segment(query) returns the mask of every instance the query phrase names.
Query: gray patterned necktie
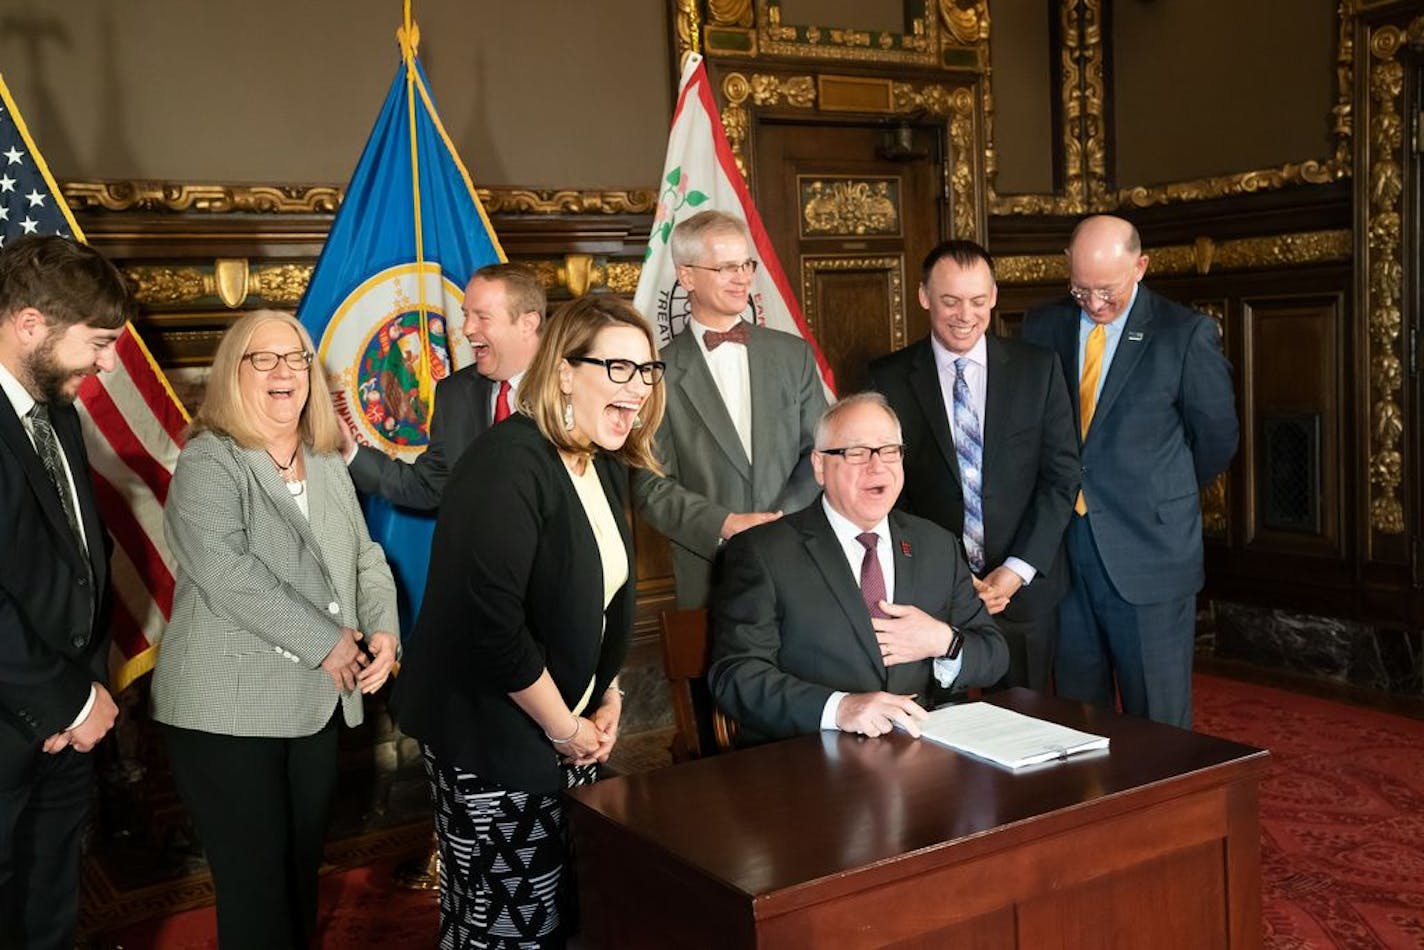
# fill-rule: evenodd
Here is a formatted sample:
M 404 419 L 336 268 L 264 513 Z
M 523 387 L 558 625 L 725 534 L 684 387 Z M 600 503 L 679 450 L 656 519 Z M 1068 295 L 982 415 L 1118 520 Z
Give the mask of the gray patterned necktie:
M 84 545 L 70 482 L 64 466 L 57 437 L 49 416 L 47 404 L 36 402 L 27 415 L 29 419 L 37 453 L 57 492 L 71 530 L 81 549 Z
M 980 422 L 973 405 L 972 397 L 964 371 L 967 357 L 959 357 L 954 362 L 956 375 L 953 387 L 953 435 L 960 472 L 964 509 L 963 540 L 969 565 L 976 574 L 982 572 L 985 566 L 982 502 L 982 460 L 983 446 Z

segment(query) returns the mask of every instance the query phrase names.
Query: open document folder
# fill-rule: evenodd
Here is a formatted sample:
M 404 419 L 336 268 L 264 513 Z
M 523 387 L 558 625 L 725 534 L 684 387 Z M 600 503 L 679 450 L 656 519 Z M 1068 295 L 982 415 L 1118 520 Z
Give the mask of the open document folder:
M 1068 728 L 1058 724 L 1033 718 L 984 701 L 947 706 L 930 712 L 927 719 L 918 724 L 924 738 L 964 753 L 1013 769 L 1066 758 L 1079 753 L 1107 749 L 1109 738 Z

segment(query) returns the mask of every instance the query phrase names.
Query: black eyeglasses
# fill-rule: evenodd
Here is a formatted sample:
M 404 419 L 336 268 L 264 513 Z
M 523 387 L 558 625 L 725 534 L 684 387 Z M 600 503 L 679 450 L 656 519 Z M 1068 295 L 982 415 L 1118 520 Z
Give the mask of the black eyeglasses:
M 250 362 L 254 369 L 261 372 L 267 372 L 275 369 L 279 361 L 284 361 L 289 368 L 295 371 L 301 371 L 309 368 L 314 358 L 314 354 L 310 351 L 296 351 L 280 354 L 269 351 L 256 351 L 244 354 L 242 359 Z
M 749 276 L 755 275 L 759 265 L 758 261 L 754 259 L 748 259 L 741 262 L 711 266 L 691 264 L 684 265 L 692 268 L 715 272 L 724 279 L 728 279 L 745 274 Z
M 905 445 L 901 444 L 888 444 L 875 447 L 865 446 L 853 446 L 829 449 L 821 449 L 815 450 L 824 455 L 840 456 L 846 463 L 853 465 L 863 465 L 868 463 L 872 456 L 878 456 L 883 463 L 894 463 L 903 460 Z
M 603 366 L 611 382 L 621 384 L 631 381 L 636 372 L 646 384 L 651 386 L 660 383 L 664 376 L 666 365 L 664 361 L 653 361 L 640 364 L 628 359 L 605 359 L 572 356 L 565 358 L 570 362 L 582 363 Z

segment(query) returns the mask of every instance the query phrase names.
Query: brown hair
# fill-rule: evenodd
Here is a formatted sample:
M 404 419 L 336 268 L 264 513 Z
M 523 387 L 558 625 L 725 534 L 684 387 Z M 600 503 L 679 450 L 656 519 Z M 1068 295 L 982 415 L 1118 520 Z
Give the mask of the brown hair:
M 561 306 L 549 319 L 533 362 L 520 383 L 518 394 L 521 411 L 535 422 L 543 435 L 559 449 L 569 452 L 586 452 L 588 448 L 575 442 L 563 424 L 564 397 L 560 383 L 560 368 L 565 358 L 587 355 L 599 331 L 610 326 L 633 326 L 645 335 L 655 360 L 657 356 L 656 339 L 646 320 L 631 304 L 617 297 L 602 294 L 582 296 Z M 653 450 L 653 441 L 664 412 L 665 396 L 662 382 L 653 386 L 639 413 L 641 425 L 635 428 L 615 455 L 631 467 L 648 469 L 656 474 L 663 474 Z
M 314 353 L 316 349 L 305 327 L 290 313 L 272 310 L 257 310 L 245 314 L 232 325 L 224 336 L 215 355 L 204 399 L 188 430 L 189 437 L 205 430 L 225 435 L 246 448 L 264 448 L 263 439 L 248 419 L 239 384 L 239 372 L 242 360 L 257 330 L 268 323 L 280 323 L 295 330 L 305 350 Z M 314 358 L 310 368 L 308 397 L 299 419 L 299 431 L 302 442 L 316 453 L 336 452 L 341 446 L 340 425 L 331 399 L 327 378 L 319 360 Z
M 116 329 L 125 325 L 136 312 L 136 304 L 122 275 L 114 265 L 92 248 L 66 238 L 49 235 L 16 238 L 0 250 L 0 317 L 8 317 L 26 308 L 33 308 L 43 315 L 47 325 L 65 330 L 76 324 L 105 329 Z
M 541 326 L 547 310 L 547 299 L 544 287 L 534 272 L 524 265 L 509 263 L 497 263 L 481 267 L 471 277 L 471 281 L 478 279 L 499 282 L 502 286 L 509 309 L 509 316 L 512 321 L 525 312 L 536 312 L 540 318 Z

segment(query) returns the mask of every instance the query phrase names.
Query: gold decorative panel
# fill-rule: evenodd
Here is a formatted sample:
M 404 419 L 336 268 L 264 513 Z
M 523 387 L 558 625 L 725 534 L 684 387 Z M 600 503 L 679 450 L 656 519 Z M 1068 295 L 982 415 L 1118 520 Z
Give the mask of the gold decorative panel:
M 1405 532 L 1404 507 L 1401 496 L 1405 426 L 1402 396 L 1404 377 L 1401 349 L 1405 267 L 1402 222 L 1405 217 L 1403 155 L 1405 124 L 1403 112 L 1404 67 L 1398 56 L 1407 43 L 1419 43 L 1424 36 L 1424 17 L 1418 17 L 1405 30 L 1394 24 L 1367 29 L 1366 88 L 1368 92 L 1367 183 L 1356 191 L 1366 216 L 1366 235 L 1360 269 L 1364 276 L 1370 386 L 1368 439 L 1369 521 L 1372 530 L 1383 535 L 1400 535 Z
M 790 24 L 783 22 L 781 3 L 777 0 L 756 0 L 757 47 L 760 52 L 772 55 L 836 60 L 908 63 L 919 65 L 938 65 L 940 57 L 940 21 L 928 0 L 906 0 L 908 32 L 858 30 L 831 26 Z M 948 0 L 944 5 L 952 12 L 959 12 L 961 4 Z M 970 3 L 970 8 L 977 8 L 980 3 Z
M 896 236 L 901 235 L 900 196 L 900 181 L 898 177 L 827 178 L 816 176 L 798 176 L 800 230 L 803 237 Z
M 894 350 L 906 346 L 906 321 L 904 295 L 903 261 L 899 256 L 857 257 L 808 255 L 802 257 L 802 311 L 810 331 L 817 333 L 821 315 L 817 313 L 816 281 L 820 274 L 835 272 L 868 272 L 883 273 L 887 281 L 887 293 L 886 308 L 891 317 L 889 349 Z

